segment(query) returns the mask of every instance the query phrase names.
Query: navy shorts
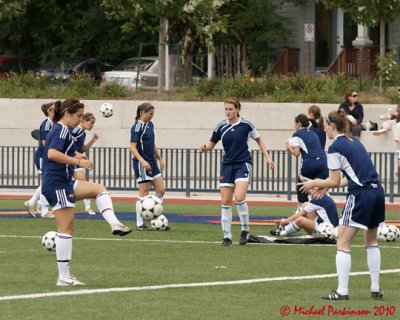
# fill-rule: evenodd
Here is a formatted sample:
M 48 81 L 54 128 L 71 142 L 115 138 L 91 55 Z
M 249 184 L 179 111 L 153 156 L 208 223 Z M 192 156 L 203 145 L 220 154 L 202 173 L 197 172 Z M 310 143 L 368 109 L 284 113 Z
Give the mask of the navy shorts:
M 134 159 L 132 160 L 133 168 L 137 181 L 138 184 L 143 183 L 150 182 L 161 176 L 161 172 L 156 162 L 148 162 L 152 169 L 152 172 L 147 172 L 140 162 L 140 161 Z
M 74 181 L 74 184 L 69 184 L 62 186 L 58 186 L 51 190 L 43 192 L 43 194 L 51 206 L 53 211 L 55 211 L 64 208 L 71 207 L 75 207 L 75 191 L 78 181 Z
M 376 228 L 385 221 L 385 197 L 383 187 L 379 185 L 375 187 L 370 186 L 351 191 L 347 196 L 345 206 L 343 209 L 339 224 L 360 228 L 366 230 Z
M 308 158 L 310 159 L 304 159 L 302 162 L 302 166 L 300 172 L 301 177 L 299 178 L 303 181 L 307 180 L 321 178 L 319 179 L 324 179 L 328 178 L 329 174 L 329 170 L 327 166 L 327 159 L 326 156 L 314 159 Z
M 252 170 L 252 165 L 249 163 L 241 163 L 239 164 L 222 164 L 220 171 L 220 187 L 225 186 L 234 187 L 235 183 L 239 181 L 244 181 L 251 182 Z

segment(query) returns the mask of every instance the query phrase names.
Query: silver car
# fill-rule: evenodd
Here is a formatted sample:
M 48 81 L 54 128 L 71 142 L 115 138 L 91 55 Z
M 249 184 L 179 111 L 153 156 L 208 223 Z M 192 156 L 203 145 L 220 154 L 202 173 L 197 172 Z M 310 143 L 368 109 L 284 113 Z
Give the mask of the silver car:
M 136 80 L 138 79 L 137 87 L 156 87 L 158 83 L 158 70 L 159 62 L 157 57 L 143 57 L 141 58 L 131 58 L 124 61 L 118 65 L 112 70 L 104 73 L 102 79 L 103 84 L 107 84 L 113 82 L 130 89 L 136 89 Z M 193 78 L 196 79 L 208 76 L 205 72 L 200 69 L 197 65 L 192 64 Z

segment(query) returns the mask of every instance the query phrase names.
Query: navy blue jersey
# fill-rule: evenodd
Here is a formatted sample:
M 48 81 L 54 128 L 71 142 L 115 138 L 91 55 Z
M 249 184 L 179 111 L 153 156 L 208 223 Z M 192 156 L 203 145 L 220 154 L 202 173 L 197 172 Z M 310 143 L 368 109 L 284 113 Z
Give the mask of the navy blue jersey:
M 38 148 L 36 152 L 40 158 L 41 157 L 43 156 L 44 147 L 42 143 L 43 140 L 46 141 L 47 137 L 48 134 L 53 125 L 53 122 L 48 118 L 44 120 L 43 120 L 40 126 L 39 136 L 38 143 Z
M 325 150 L 326 142 L 326 133 L 325 131 L 320 129 L 317 125 L 312 125 L 308 128 L 310 128 L 310 130 L 314 132 L 318 136 L 321 146 L 322 150 Z
M 306 128 L 302 128 L 294 133 L 292 136 L 292 147 L 299 147 L 303 159 L 307 159 L 310 158 L 314 159 L 316 158 L 326 156 L 321 146 L 320 141 L 316 133 Z
M 71 130 L 71 133 L 74 139 L 75 145 L 75 150 L 80 153 L 82 153 L 82 151 L 86 137 L 86 135 L 85 130 L 84 130 L 78 125 L 77 127 Z
M 137 144 L 136 146 L 139 153 L 147 162 L 155 161 L 154 148 L 155 144 L 155 140 L 154 127 L 152 122 L 145 123 L 141 120 L 137 120 L 131 129 L 131 138 L 130 142 L 136 142 Z
M 244 118 L 239 118 L 239 121 L 234 124 L 229 124 L 228 120 L 226 119 L 220 122 L 215 129 L 210 140 L 212 142 L 216 144 L 220 139 L 224 149 L 223 164 L 234 164 L 247 162 L 252 163 L 251 153 L 249 143 L 249 137 L 255 140 L 259 138 L 260 136 L 253 124 Z
M 48 150 L 55 149 L 69 156 L 74 157 L 75 155 L 75 148 L 73 138 L 68 128 L 60 123 L 56 123 L 48 134 L 43 157 L 43 167 L 44 175 L 43 173 L 42 192 L 54 190 L 55 187 L 65 186 L 67 184 L 71 184 L 75 166 L 67 164 L 61 164 L 48 159 Z
M 378 174 L 374 166 L 366 149 L 358 139 L 349 140 L 343 135 L 338 135 L 334 141 L 328 149 L 328 168 L 331 170 L 342 170 L 348 181 L 348 190 L 350 191 L 372 185 L 379 185 L 380 183 Z
M 328 222 L 332 224 L 335 228 L 339 222 L 336 204 L 332 198 L 326 195 L 325 195 L 320 199 L 312 198 L 309 202 L 304 209 L 307 213 L 315 211 L 319 217 L 318 222 Z

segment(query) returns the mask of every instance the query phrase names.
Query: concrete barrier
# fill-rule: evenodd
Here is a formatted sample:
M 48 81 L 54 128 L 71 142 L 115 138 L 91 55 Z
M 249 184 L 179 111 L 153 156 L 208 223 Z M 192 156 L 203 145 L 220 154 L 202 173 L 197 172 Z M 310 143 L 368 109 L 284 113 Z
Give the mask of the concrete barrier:
M 217 123 L 225 118 L 222 102 L 190 102 L 152 101 L 156 108 L 155 116 L 153 120 L 156 131 L 156 144 L 162 148 L 197 148 L 208 141 Z M 243 102 L 241 115 L 255 124 L 269 150 L 285 150 L 285 141 L 293 134 L 294 118 L 300 113 L 305 113 L 310 103 L 255 103 Z M 19 146 L 33 146 L 38 143 L 31 138 L 30 131 L 38 128 L 44 117 L 40 109 L 41 104 L 51 101 L 51 99 L 0 99 L 0 145 Z M 130 129 L 134 121 L 137 106 L 143 101 L 106 100 L 114 105 L 114 115 L 110 118 L 103 118 L 99 111 L 100 105 L 106 101 L 92 100 L 82 100 L 87 107 L 86 111 L 93 112 L 97 117 L 97 121 L 93 130 L 101 136 L 94 146 L 105 147 L 129 147 L 130 135 Z M 372 132 L 363 131 L 361 140 L 370 152 L 390 152 L 396 149 L 392 131 L 379 137 L 372 136 Z M 371 105 L 364 105 L 365 120 L 370 120 L 376 122 L 380 125 L 379 115 L 385 113 L 389 107 L 396 109 L 395 105 Z M 330 111 L 338 109 L 338 104 L 318 104 L 321 108 L 323 115 L 327 115 Z M 256 144 L 252 142 L 251 147 L 257 148 Z M 92 133 L 88 131 L 88 138 Z M 221 148 L 220 143 L 216 148 Z

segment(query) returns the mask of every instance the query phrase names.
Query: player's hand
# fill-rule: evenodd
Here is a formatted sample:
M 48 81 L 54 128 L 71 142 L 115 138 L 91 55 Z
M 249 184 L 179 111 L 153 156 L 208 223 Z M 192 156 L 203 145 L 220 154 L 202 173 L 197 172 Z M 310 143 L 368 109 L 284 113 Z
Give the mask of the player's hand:
M 273 159 L 267 159 L 268 164 L 271 170 L 275 169 L 276 165 L 275 164 L 272 160 Z
M 207 147 L 205 143 L 203 146 L 202 144 L 199 148 L 199 151 L 202 153 L 207 151 Z
M 308 181 L 304 181 L 297 184 L 297 185 L 301 187 L 299 188 L 300 192 L 305 193 L 303 194 L 308 194 L 312 188 L 314 188 L 313 184 L 313 180 L 306 180 Z
M 285 226 L 289 224 L 289 223 L 288 219 L 281 218 L 283 219 L 280 220 L 280 224 L 281 226 Z
M 91 170 L 93 169 L 93 162 L 91 160 L 85 159 L 81 158 L 83 159 L 80 159 L 79 164 L 80 167 Z
M 142 164 L 144 168 L 146 171 L 147 172 L 151 174 L 152 173 L 152 169 L 150 165 L 147 161 L 144 161 Z
M 324 195 L 328 192 L 329 189 L 327 188 L 322 188 L 316 187 L 310 190 L 310 195 L 311 193 L 312 198 L 318 199 L 322 199 Z
M 92 138 L 93 142 L 97 141 L 99 139 L 99 135 L 96 133 L 94 133 Z
M 164 171 L 165 167 L 165 164 L 163 158 L 160 158 L 159 160 L 160 166 L 160 170 L 163 171 Z

